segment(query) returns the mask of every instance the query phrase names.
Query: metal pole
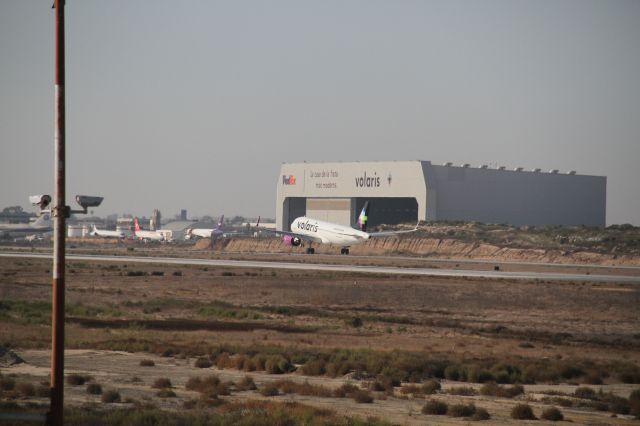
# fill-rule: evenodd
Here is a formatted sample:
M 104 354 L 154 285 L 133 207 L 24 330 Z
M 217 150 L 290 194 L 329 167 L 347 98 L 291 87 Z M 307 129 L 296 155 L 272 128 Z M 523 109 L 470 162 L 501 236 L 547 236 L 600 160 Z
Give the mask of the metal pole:
M 54 0 L 56 18 L 55 35 L 56 51 L 55 94 L 55 188 L 53 214 L 54 218 L 53 269 L 52 292 L 52 340 L 51 363 L 51 389 L 50 424 L 56 426 L 63 425 L 64 365 L 65 282 L 65 224 L 66 218 L 65 185 L 65 66 L 64 13 L 64 0 Z

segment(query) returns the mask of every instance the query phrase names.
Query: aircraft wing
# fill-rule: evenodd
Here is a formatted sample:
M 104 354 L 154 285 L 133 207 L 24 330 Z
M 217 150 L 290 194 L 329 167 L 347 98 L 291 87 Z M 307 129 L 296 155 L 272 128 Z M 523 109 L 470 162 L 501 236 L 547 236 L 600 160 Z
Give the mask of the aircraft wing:
M 390 231 L 374 232 L 368 232 L 372 239 L 373 238 L 382 238 L 396 235 L 412 233 L 417 231 L 418 229 L 419 221 L 414 228 L 409 230 Z

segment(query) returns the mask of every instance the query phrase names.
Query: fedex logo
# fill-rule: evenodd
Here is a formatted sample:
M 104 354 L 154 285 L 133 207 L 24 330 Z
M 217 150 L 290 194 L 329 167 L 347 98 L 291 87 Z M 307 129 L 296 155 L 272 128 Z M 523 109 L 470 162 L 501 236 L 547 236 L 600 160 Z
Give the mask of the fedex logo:
M 283 185 L 295 185 L 296 183 L 296 179 L 294 175 L 283 175 L 282 177 L 282 181 Z

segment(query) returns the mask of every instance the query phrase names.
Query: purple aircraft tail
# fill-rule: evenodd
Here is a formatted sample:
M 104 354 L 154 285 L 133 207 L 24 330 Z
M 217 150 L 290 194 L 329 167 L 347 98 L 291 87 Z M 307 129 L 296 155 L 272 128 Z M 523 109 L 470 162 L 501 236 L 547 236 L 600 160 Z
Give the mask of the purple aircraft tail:
M 221 215 L 221 216 L 217 225 L 216 229 L 219 230 L 223 230 L 224 222 L 224 215 Z

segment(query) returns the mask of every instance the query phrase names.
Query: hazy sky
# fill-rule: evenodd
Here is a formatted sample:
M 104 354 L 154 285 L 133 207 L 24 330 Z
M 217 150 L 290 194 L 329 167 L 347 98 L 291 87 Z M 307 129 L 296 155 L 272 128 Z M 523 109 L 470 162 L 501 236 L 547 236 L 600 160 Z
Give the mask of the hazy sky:
M 119 1 L 67 0 L 67 194 L 100 194 L 106 199 L 95 214 L 128 213 L 147 216 L 158 207 L 167 218 L 185 207 L 191 216 L 208 214 L 275 215 L 275 187 L 281 161 L 421 160 L 567 170 L 608 177 L 607 223 L 640 223 L 640 1 L 561 0 L 447 1 L 302 0 L 280 1 Z M 17 204 L 30 209 L 27 195 L 53 191 L 54 17 L 51 0 L 0 0 L 0 207 Z

